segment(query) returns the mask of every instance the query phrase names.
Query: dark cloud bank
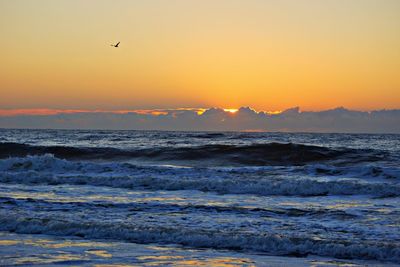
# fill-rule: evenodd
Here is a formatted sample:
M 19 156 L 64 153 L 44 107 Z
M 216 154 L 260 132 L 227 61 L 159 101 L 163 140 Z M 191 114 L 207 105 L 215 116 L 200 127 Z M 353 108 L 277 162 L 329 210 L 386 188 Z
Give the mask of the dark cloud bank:
M 294 132 L 332 132 L 355 133 L 400 133 L 400 109 L 394 110 L 382 110 L 367 112 L 355 111 L 342 108 L 316 112 L 300 112 L 299 108 L 289 109 L 279 114 L 270 114 L 263 112 L 257 112 L 250 108 L 242 107 L 234 114 L 218 108 L 212 108 L 199 115 L 194 110 L 167 110 L 163 115 L 145 114 L 140 114 L 136 112 L 131 112 L 122 114 L 109 112 L 98 112 L 62 113 L 55 115 L 30 115 L 4 116 L 0 117 L 0 128 L 35 128 L 78 129 L 112 129 L 147 130 L 173 130 L 196 131 L 271 131 Z

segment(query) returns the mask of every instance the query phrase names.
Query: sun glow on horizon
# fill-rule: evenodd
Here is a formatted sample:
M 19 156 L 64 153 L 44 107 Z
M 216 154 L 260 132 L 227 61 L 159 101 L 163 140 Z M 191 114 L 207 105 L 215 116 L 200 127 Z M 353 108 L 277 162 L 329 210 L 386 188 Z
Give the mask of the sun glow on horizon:
M 234 114 L 239 111 L 237 110 L 239 109 L 229 108 L 227 109 L 223 109 L 224 111 L 229 113 Z
M 268 111 L 264 112 L 267 113 L 269 115 L 277 115 L 282 113 L 284 111 L 278 110 L 280 111 Z

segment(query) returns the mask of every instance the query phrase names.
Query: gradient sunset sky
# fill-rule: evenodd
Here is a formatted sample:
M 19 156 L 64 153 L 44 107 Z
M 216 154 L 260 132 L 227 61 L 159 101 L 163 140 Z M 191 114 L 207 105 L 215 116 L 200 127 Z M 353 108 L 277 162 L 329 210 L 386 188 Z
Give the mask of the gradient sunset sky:
M 0 109 L 96 109 L 105 110 L 201 107 L 237 108 L 241 106 L 250 106 L 258 110 L 281 110 L 298 105 L 305 110 L 319 110 L 342 106 L 353 109 L 363 110 L 400 108 L 400 1 L 396 0 L 202 0 L 108 0 L 0 0 Z M 121 41 L 119 49 L 109 45 Z

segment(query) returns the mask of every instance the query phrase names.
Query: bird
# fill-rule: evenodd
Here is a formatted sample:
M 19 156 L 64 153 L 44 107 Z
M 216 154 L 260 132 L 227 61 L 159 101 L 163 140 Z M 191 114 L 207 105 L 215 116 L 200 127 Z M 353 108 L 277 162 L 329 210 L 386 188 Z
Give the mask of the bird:
M 111 46 L 118 48 L 120 43 L 119 41 L 118 43 L 114 45 L 115 44 L 111 44 Z

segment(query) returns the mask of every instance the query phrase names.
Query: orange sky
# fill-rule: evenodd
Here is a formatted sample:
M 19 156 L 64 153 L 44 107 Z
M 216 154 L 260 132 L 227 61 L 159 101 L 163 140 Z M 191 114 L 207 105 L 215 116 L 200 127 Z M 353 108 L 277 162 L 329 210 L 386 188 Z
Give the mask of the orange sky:
M 281 110 L 294 106 L 301 106 L 303 110 L 318 110 L 341 106 L 353 109 L 366 110 L 386 108 L 400 108 L 400 0 L 283 0 L 279 1 L 253 0 L 148 0 L 144 1 L 68 0 L 11 0 L 0 0 L 0 109 L 58 109 L 111 110 L 217 106 L 227 108 L 251 106 L 258 110 Z M 121 40 L 120 48 L 112 48 L 110 44 Z

